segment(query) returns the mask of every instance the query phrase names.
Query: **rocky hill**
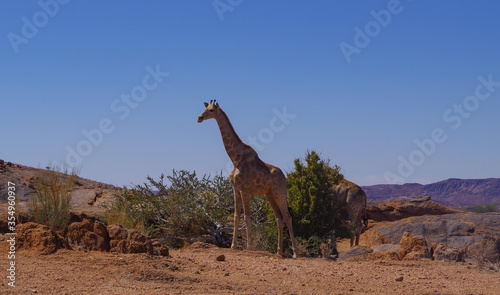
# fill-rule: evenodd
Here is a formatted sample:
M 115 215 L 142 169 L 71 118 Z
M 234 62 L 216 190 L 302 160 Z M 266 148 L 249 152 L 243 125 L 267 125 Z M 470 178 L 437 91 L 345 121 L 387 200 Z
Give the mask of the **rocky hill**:
M 5 161 L 0 159 L 0 207 L 3 209 L 7 201 L 7 191 L 9 182 L 15 183 L 16 191 L 16 198 L 17 210 L 24 212 L 27 210 L 29 199 L 36 195 L 35 184 L 37 176 L 47 172 L 48 170 L 29 167 Z M 72 212 L 78 214 L 84 213 L 88 216 L 96 216 L 103 211 L 102 203 L 105 203 L 114 199 L 114 194 L 121 189 L 111 185 L 77 177 L 76 182 L 71 194 L 71 202 Z
M 366 186 L 362 187 L 369 199 L 373 199 L 380 200 L 389 198 L 404 197 L 431 196 L 434 201 L 447 206 L 457 208 L 462 208 L 483 203 L 500 203 L 500 178 L 476 179 L 454 179 L 454 178 L 426 185 L 414 183 L 410 183 L 402 185 L 380 185 Z

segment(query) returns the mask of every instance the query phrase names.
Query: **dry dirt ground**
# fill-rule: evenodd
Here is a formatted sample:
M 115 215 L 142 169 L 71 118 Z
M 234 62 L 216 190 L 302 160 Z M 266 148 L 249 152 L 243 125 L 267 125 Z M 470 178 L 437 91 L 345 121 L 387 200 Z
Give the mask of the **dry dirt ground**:
M 0 294 L 202 294 L 500 294 L 500 271 L 481 268 L 469 263 L 447 263 L 435 261 L 373 261 L 341 262 L 315 258 L 284 259 L 270 253 L 213 248 L 191 248 L 181 250 L 173 250 L 170 257 L 161 257 L 142 254 L 118 254 L 99 252 L 87 252 L 62 250 L 50 255 L 42 255 L 29 251 L 19 251 L 16 255 L 16 288 L 7 285 L 6 275 L 1 276 Z M 6 259 L 2 259 L 1 269 L 6 273 Z M 215 260 L 220 255 L 226 256 L 224 261 Z

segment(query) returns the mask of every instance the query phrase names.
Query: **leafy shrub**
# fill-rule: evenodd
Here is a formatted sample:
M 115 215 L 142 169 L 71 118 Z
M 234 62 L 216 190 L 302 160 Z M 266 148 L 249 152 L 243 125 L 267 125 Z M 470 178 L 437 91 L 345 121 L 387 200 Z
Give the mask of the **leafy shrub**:
M 195 172 L 173 170 L 172 175 L 166 177 L 162 174 L 158 181 L 148 176 L 148 183 L 137 185 L 130 189 L 126 189 L 116 196 L 116 201 L 107 206 L 104 219 L 107 224 L 119 223 L 125 226 L 138 229 L 152 236 L 161 237 L 172 247 L 181 247 L 187 242 L 198 240 L 210 241 L 222 247 L 230 245 L 230 233 L 233 229 L 228 226 L 232 216 L 233 198 L 232 188 L 229 179 L 220 174 L 213 177 L 208 176 L 198 179 Z
M 287 175 L 289 205 L 293 219 L 294 229 L 295 234 L 313 256 L 320 253 L 319 246 L 323 240 L 329 239 L 333 235 L 349 235 L 351 231 L 348 225 L 341 217 L 340 213 L 341 207 L 345 204 L 335 204 L 332 187 L 340 182 L 343 178 L 340 167 L 336 165 L 331 167 L 329 160 L 321 159 L 319 155 L 314 151 L 308 151 L 304 159 L 305 163 L 300 159 L 294 160 L 295 169 Z
M 66 170 L 62 170 L 59 166 L 50 167 L 46 170 L 37 174 L 35 182 L 36 196 L 30 199 L 29 206 L 29 214 L 34 222 L 47 225 L 56 230 L 66 230 L 69 223 L 70 217 L 69 212 L 70 208 L 71 192 L 76 183 L 77 172 L 74 170 L 70 173 Z

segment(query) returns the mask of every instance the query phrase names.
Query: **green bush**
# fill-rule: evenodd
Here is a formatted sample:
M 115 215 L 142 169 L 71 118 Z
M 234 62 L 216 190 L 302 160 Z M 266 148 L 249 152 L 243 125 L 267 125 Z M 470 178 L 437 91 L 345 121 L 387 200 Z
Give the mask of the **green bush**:
M 37 174 L 35 182 L 36 196 L 30 199 L 29 206 L 29 214 L 34 222 L 47 225 L 56 230 L 66 230 L 69 224 L 70 217 L 69 212 L 70 208 L 71 192 L 76 183 L 77 172 L 74 170 L 69 174 L 67 170 L 63 170 L 59 167 L 55 166 Z
M 498 203 L 486 203 L 482 204 L 479 204 L 469 208 L 468 211 L 478 213 L 484 213 L 495 212 L 499 212 L 498 205 Z
M 153 236 L 163 238 L 170 246 L 179 247 L 196 240 L 204 240 L 212 242 L 222 247 L 230 245 L 230 234 L 233 230 L 228 226 L 231 220 L 233 207 L 233 196 L 232 189 L 229 179 L 220 174 L 213 177 L 205 176 L 201 179 L 197 177 L 195 172 L 181 171 L 174 170 L 171 176 L 165 177 L 163 173 L 158 181 L 148 176 L 148 183 L 137 185 L 130 189 L 126 189 L 116 196 L 116 201 L 106 206 L 104 220 L 107 224 L 118 223 L 129 228 L 135 228 Z
M 306 242 L 308 251 L 313 255 L 319 253 L 319 245 L 321 241 L 326 240 L 335 235 L 348 236 L 351 230 L 349 228 L 348 223 L 341 218 L 340 211 L 343 204 L 335 204 L 333 194 L 332 187 L 338 184 L 343 178 L 340 167 L 336 165 L 331 167 L 329 160 L 321 159 L 319 155 L 314 151 L 308 151 L 304 159 L 305 163 L 300 159 L 295 159 L 295 169 L 287 175 L 289 205 L 293 219 L 294 229 L 294 233 L 301 241 Z

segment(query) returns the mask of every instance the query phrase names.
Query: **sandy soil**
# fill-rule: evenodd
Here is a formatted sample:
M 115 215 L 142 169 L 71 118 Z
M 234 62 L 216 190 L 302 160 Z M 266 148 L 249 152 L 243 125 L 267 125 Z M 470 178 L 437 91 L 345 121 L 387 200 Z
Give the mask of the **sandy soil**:
M 500 294 L 500 275 L 498 271 L 480 267 L 467 263 L 448 263 L 433 261 L 375 261 L 341 262 L 315 258 L 284 259 L 270 253 L 212 248 L 183 249 L 171 251 L 171 257 L 160 257 L 143 254 L 118 254 L 98 252 L 85 252 L 61 250 L 51 255 L 41 255 L 27 251 L 18 252 L 16 256 L 16 288 L 8 287 L 6 277 L 2 275 L 0 294 L 214 294 Z M 218 255 L 225 255 L 225 261 L 216 261 Z M 2 269 L 6 269 L 6 260 L 2 259 Z

